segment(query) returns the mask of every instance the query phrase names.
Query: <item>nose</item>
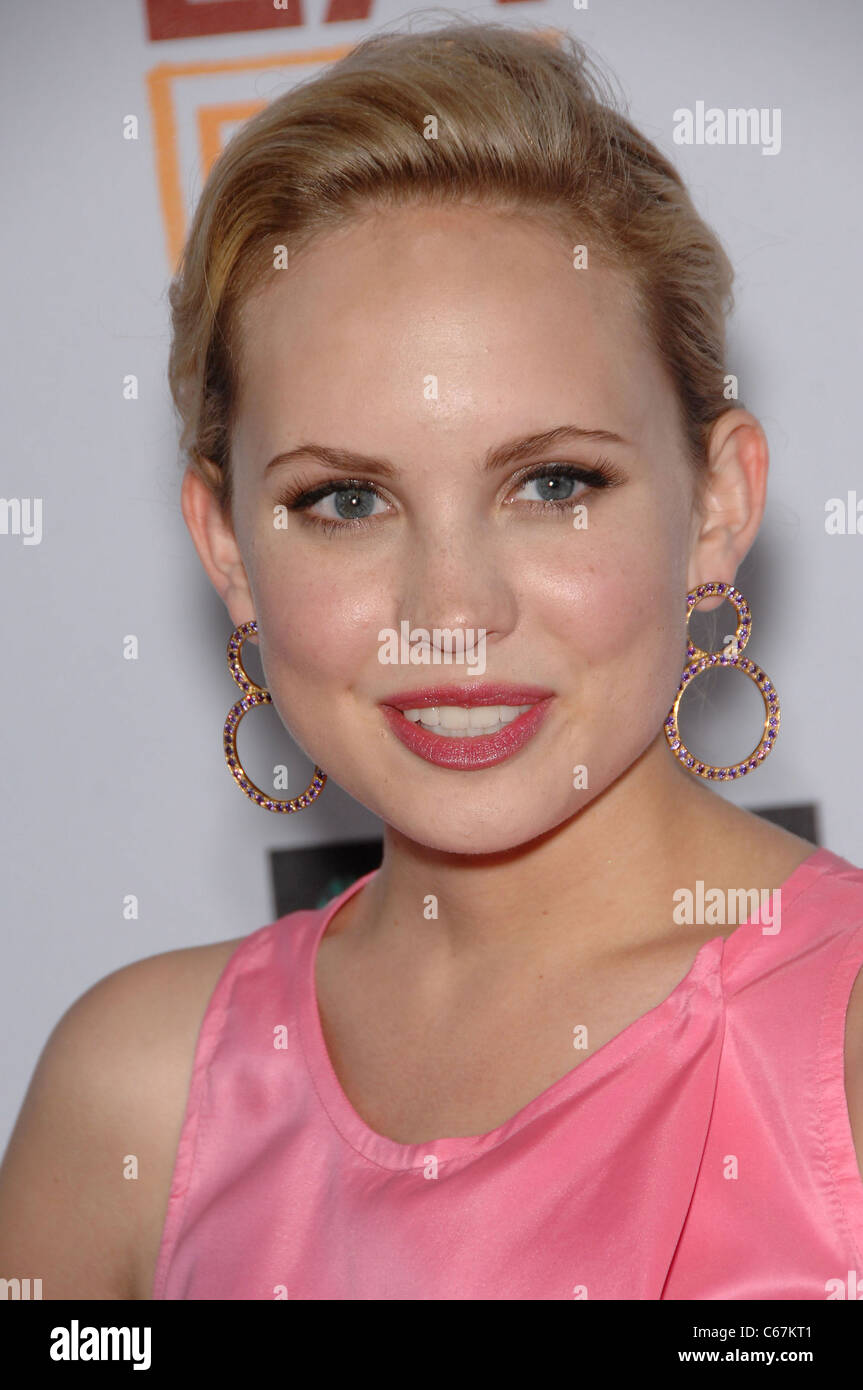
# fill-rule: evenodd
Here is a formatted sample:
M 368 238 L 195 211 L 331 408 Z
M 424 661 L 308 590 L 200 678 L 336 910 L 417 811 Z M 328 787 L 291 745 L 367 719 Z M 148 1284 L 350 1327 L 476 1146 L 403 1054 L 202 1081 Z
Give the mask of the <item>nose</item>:
M 493 527 L 471 525 L 462 521 L 436 530 L 427 527 L 421 535 L 410 537 L 410 555 L 405 557 L 405 581 L 399 607 L 399 619 L 432 634 L 448 630 L 465 633 L 466 655 L 469 651 L 468 636 L 476 643 L 484 633 L 486 640 L 499 639 L 512 629 L 517 619 L 517 603 L 505 558 L 496 545 Z M 433 635 L 433 644 L 441 645 Z

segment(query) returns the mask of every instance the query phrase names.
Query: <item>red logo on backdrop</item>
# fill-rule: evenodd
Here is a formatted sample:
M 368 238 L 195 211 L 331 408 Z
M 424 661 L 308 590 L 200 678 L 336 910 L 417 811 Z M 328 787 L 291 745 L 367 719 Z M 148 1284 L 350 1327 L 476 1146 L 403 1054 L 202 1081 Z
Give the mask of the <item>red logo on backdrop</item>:
M 305 22 L 302 0 L 283 0 L 278 9 L 272 0 L 154 0 L 145 0 L 149 40 L 154 41 L 205 36 L 237 32 L 303 26 Z M 330 0 L 322 20 L 329 23 L 369 19 L 374 0 Z
M 238 32 L 301 26 L 306 23 L 302 0 L 270 0 L 145 0 L 150 41 L 167 40 Z M 369 19 L 375 0 L 329 0 L 323 19 L 324 24 Z M 513 0 L 497 0 L 497 3 L 513 3 Z

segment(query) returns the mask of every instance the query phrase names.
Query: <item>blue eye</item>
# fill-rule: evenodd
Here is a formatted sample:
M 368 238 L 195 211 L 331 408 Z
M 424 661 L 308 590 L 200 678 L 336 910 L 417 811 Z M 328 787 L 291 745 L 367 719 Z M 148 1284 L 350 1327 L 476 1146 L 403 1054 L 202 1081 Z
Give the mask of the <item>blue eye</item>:
M 371 515 L 375 497 L 382 500 L 373 488 L 356 483 L 335 487 L 317 498 L 317 502 L 324 504 L 332 503 L 334 511 L 317 514 L 318 519 L 349 523 L 362 520 Z
M 549 505 L 561 505 L 571 501 L 578 481 L 584 483 L 583 492 L 588 489 L 584 470 L 574 465 L 548 465 L 521 480 L 520 488 L 541 483 L 537 505 L 544 510 Z M 527 499 L 532 502 L 536 499 Z
M 333 536 L 339 531 L 354 532 L 375 525 L 374 498 L 382 503 L 386 514 L 386 500 L 370 480 L 348 479 L 336 483 L 328 482 L 304 491 L 302 482 L 298 482 L 291 493 L 280 500 L 291 511 L 303 512 L 303 523 L 316 526 Z M 575 500 L 594 490 L 615 486 L 622 479 L 609 460 L 601 459 L 591 466 L 557 462 L 539 465 L 519 480 L 517 487 L 519 491 L 535 483 L 541 483 L 539 498 L 522 501 L 533 513 L 557 517 L 572 509 Z M 310 509 L 320 503 L 332 504 L 329 515 L 316 514 Z M 576 492 L 578 483 L 584 485 Z

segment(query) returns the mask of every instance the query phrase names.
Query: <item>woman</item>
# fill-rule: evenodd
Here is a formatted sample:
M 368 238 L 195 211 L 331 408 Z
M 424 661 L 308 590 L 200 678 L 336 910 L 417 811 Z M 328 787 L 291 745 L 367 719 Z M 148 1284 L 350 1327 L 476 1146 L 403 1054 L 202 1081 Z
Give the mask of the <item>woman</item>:
M 331 777 L 384 822 L 384 862 L 318 911 L 296 913 L 238 939 L 145 959 L 100 981 L 61 1020 L 40 1061 L 5 1163 L 2 1191 L 3 1266 L 43 1272 L 44 1296 L 132 1299 L 606 1299 L 831 1298 L 863 1259 L 863 871 L 731 805 L 707 783 L 757 773 L 779 730 L 773 683 L 749 659 L 750 614 L 734 580 L 763 517 L 768 455 L 759 421 L 725 396 L 724 326 L 732 268 L 668 162 L 614 107 L 578 44 L 465 20 L 430 33 L 376 37 L 241 128 L 208 177 L 172 291 L 171 381 L 188 459 L 181 506 L 197 551 L 231 618 L 230 669 L 242 685 L 244 643 L 259 641 L 268 697 L 250 683 L 225 725 L 227 765 L 245 794 L 279 815 L 307 808 Z M 676 696 L 705 669 L 686 641 L 692 609 L 715 609 L 730 592 L 738 630 L 715 662 L 755 681 L 765 705 L 764 735 L 751 756 L 717 769 L 680 744 Z M 258 789 L 236 753 L 238 720 L 268 698 L 314 765 L 307 795 Z

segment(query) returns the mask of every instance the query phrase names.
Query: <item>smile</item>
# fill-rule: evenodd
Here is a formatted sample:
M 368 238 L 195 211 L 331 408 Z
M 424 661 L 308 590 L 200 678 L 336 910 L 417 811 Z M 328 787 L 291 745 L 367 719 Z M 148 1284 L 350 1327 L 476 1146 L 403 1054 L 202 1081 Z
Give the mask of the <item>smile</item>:
M 406 709 L 402 712 L 406 719 L 439 736 L 452 737 L 475 737 L 499 732 L 522 714 L 534 707 L 531 703 L 517 706 L 498 705 L 494 706 L 434 706 L 426 708 Z
M 446 705 L 399 708 L 386 704 L 379 706 L 390 728 L 403 745 L 416 755 L 437 766 L 457 770 L 475 770 L 494 765 L 511 757 L 535 735 L 543 723 L 553 698 L 549 696 L 536 702 L 522 705 Z

